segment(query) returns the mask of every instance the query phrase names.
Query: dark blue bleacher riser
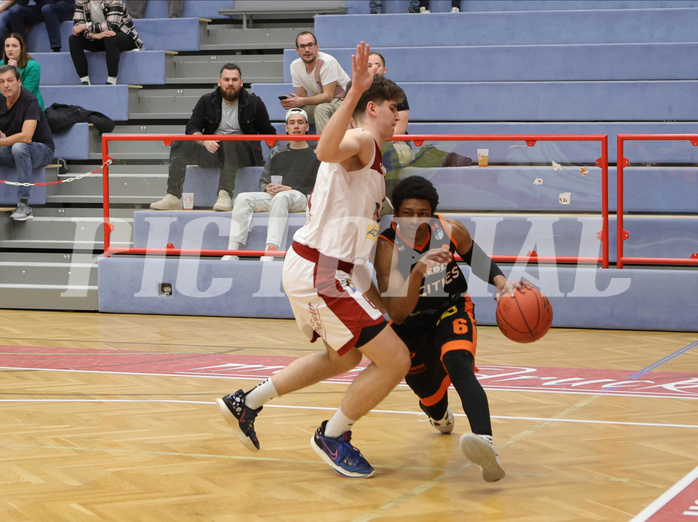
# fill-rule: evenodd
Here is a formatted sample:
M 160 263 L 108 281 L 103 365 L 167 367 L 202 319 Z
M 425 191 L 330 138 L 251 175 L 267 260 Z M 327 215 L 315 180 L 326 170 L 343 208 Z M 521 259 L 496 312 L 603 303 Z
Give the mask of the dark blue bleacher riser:
M 164 85 L 166 77 L 165 51 L 130 51 L 121 53 L 118 80 L 118 84 L 147 85 Z M 34 53 L 33 58 L 41 64 L 42 82 L 42 87 L 50 85 L 79 85 L 80 81 L 75 70 L 71 57 L 68 53 Z M 88 68 L 91 81 L 94 85 L 106 84 L 107 76 L 106 62 L 104 53 L 97 53 L 87 52 Z
M 698 88 L 698 81 L 600 81 L 596 82 L 492 82 L 470 83 L 459 82 L 434 84 L 418 82 L 401 84 L 410 102 L 410 120 L 431 122 L 468 121 L 476 122 L 489 121 L 509 122 L 514 121 L 540 122 L 573 121 L 698 121 L 698 99 L 694 94 Z M 291 90 L 291 84 L 258 84 L 252 85 L 252 91 L 263 99 L 273 120 L 282 121 L 284 117 L 284 110 L 278 102 L 278 95 Z
M 519 168 L 475 167 L 430 169 L 406 168 L 400 174 L 401 178 L 415 174 L 424 176 L 435 184 L 440 195 L 440 208 L 452 211 L 472 212 L 505 211 L 601 212 L 601 168 L 589 167 L 587 175 L 582 175 L 579 166 L 567 166 L 561 171 L 556 171 L 551 168 Z M 639 167 L 624 169 L 624 212 L 685 213 L 694 213 L 698 199 L 698 182 L 696 171 L 691 168 L 670 168 Z M 609 211 L 615 211 L 617 207 L 617 173 L 615 167 L 610 167 L 608 183 Z M 569 193 L 569 203 L 561 204 L 560 193 Z
M 601 2 L 597 0 L 565 0 L 561 1 L 539 0 L 466 0 L 461 3 L 461 12 L 537 11 L 554 10 L 579 10 L 657 8 L 675 8 L 698 7 L 698 2 L 694 0 L 605 0 Z M 406 13 L 409 5 L 409 0 L 386 0 L 383 4 L 383 13 Z M 349 14 L 369 14 L 369 5 L 367 0 L 346 0 L 347 9 Z M 432 0 L 430 4 L 431 13 L 445 13 L 450 11 L 452 5 L 450 0 Z
M 18 191 L 20 187 L 1 183 L 0 184 L 0 205 L 15 206 L 19 203 Z M 39 186 L 37 187 L 32 187 L 30 192 L 29 205 L 42 205 L 46 203 L 46 186 Z M 16 182 L 18 180 L 15 168 L 0 167 L 0 180 L 7 181 L 12 181 Z M 47 180 L 44 166 L 39 168 L 33 169 L 32 178 L 32 183 L 43 183 Z
M 377 49 L 386 58 L 387 76 L 398 83 L 428 80 L 434 82 L 546 81 L 646 80 L 682 80 L 698 78 L 694 59 L 688 58 L 698 53 L 698 43 L 659 43 L 655 44 L 541 45 L 444 47 L 410 47 Z M 335 57 L 346 71 L 351 72 L 351 57 L 356 48 L 329 48 L 325 46 L 323 50 Z M 294 49 L 286 49 L 284 53 L 284 82 L 291 83 L 289 66 L 298 56 Z M 415 64 L 419 64 L 418 77 L 415 73 Z
M 602 257 L 602 244 L 598 235 L 602 230 L 602 216 L 518 215 L 467 215 L 442 212 L 443 216 L 456 219 L 467 227 L 475 241 L 487 252 L 499 256 L 525 256 L 533 250 L 540 256 L 598 258 Z M 227 250 L 230 213 L 192 212 L 165 212 L 137 211 L 134 215 L 134 248 L 165 248 L 168 243 L 177 248 Z M 689 259 L 694 252 L 698 252 L 698 219 L 678 217 L 659 219 L 652 217 L 626 216 L 623 227 L 629 237 L 624 243 L 624 256 Z M 254 214 L 248 242 L 242 250 L 264 250 L 269 215 L 265 213 Z M 296 230 L 305 223 L 305 214 L 291 214 L 288 221 L 287 238 L 281 249 L 287 249 Z M 614 216 L 609 221 L 609 260 L 614 264 L 617 259 L 616 236 L 617 222 Z M 387 226 L 390 218 L 384 218 L 383 225 Z
M 583 175 L 580 165 L 563 165 L 563 170 L 557 171 L 551 167 L 494 167 L 404 168 L 398 174 L 399 178 L 420 174 L 433 182 L 440 194 L 440 209 L 458 212 L 522 211 L 567 213 L 574 212 L 602 212 L 602 182 L 601 169 L 588 164 L 588 172 Z M 624 171 L 624 212 L 651 212 L 667 214 L 694 213 L 698 199 L 698 176 L 692 167 L 627 167 Z M 219 175 L 217 169 L 205 169 L 189 166 L 183 191 L 194 193 L 194 205 L 198 208 L 211 208 L 216 201 Z M 261 167 L 245 167 L 238 172 L 234 194 L 257 191 Z M 614 212 L 617 207 L 617 173 L 615 167 L 609 167 L 608 198 L 609 211 Z M 561 193 L 569 195 L 561 200 Z M 466 154 L 470 150 L 459 150 Z
M 637 9 L 565 11 L 481 12 L 476 13 L 415 15 L 406 13 L 387 16 L 365 15 L 329 15 L 317 17 L 315 21 L 315 33 L 321 47 L 354 47 L 361 41 L 367 42 L 372 48 L 407 47 L 418 45 L 442 46 L 496 45 L 626 43 L 695 42 L 695 28 L 698 24 L 698 8 L 681 9 Z
M 63 132 L 53 134 L 53 138 L 55 147 L 55 157 L 70 160 L 82 160 L 89 159 L 89 123 L 77 123 L 68 130 Z
M 198 18 L 176 18 L 149 19 L 134 19 L 134 23 L 146 50 L 195 51 L 199 50 L 199 42 L 200 22 Z M 51 52 L 47 34 L 44 23 L 33 25 L 27 36 L 27 48 L 30 54 L 34 52 Z M 69 51 L 68 39 L 71 34 L 73 24 L 71 20 L 61 24 L 61 31 L 62 51 Z
M 96 85 L 88 86 L 76 85 L 54 86 L 49 85 L 40 87 L 46 108 L 55 103 L 79 106 L 89 110 L 101 112 L 115 121 L 127 121 L 129 117 L 129 87 L 125 85 Z
M 110 257 L 99 259 L 99 308 L 100 312 L 281 318 L 292 319 L 290 306 L 281 286 L 282 262 L 223 261 L 216 259 L 156 259 Z M 647 330 L 695 331 L 695 314 L 692 294 L 685 289 L 698 286 L 698 270 L 607 270 L 584 267 L 532 268 L 504 266 L 503 271 L 509 278 L 530 280 L 549 297 L 554 310 L 553 326 L 569 328 L 601 328 Z M 493 325 L 496 304 L 492 297 L 492 288 L 470 275 L 469 267 L 462 266 L 468 279 L 479 325 Z M 162 283 L 172 284 L 173 293 L 170 297 L 159 294 Z
M 608 135 L 609 163 L 616 163 L 618 134 L 698 134 L 698 123 L 694 122 L 499 122 L 493 123 L 471 122 L 432 123 L 428 122 L 409 122 L 408 133 L 415 135 L 556 135 Z M 490 148 L 490 163 L 540 164 L 555 161 L 561 164 L 570 163 L 584 164 L 601 157 L 600 142 L 557 141 L 553 144 L 540 141 L 535 147 L 528 147 L 522 142 L 496 142 L 475 141 L 457 144 L 458 150 L 471 157 L 478 148 Z M 687 139 L 674 141 L 634 141 L 625 143 L 624 155 L 632 164 L 698 164 L 698 149 Z

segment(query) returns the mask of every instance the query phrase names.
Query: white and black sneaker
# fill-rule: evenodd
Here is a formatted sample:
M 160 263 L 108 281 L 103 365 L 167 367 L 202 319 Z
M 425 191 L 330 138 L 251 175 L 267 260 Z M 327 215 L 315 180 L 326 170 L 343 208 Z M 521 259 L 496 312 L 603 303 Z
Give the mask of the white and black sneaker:
M 224 418 L 228 424 L 233 430 L 245 447 L 252 451 L 259 451 L 260 445 L 254 427 L 254 420 L 262 408 L 252 409 L 245 405 L 245 393 L 240 389 L 234 393 L 224 396 L 216 401 L 219 408 Z
M 505 476 L 505 472 L 498 459 L 498 454 L 493 444 L 492 437 L 488 435 L 482 435 L 470 433 L 462 436 L 460 440 L 460 447 L 462 452 L 466 458 L 481 468 L 483 479 L 487 482 L 494 482 L 500 480 Z

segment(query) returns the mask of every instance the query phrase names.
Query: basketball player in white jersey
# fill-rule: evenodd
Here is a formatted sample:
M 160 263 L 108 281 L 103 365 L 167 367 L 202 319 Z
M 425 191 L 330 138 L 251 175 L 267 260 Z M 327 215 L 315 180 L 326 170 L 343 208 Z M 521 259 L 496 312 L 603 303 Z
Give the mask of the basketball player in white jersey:
M 399 118 L 397 106 L 404 98 L 404 91 L 394 83 L 368 68 L 369 46 L 361 42 L 352 58 L 352 85 L 342 104 L 330 119 L 321 136 L 316 150 L 317 156 L 322 162 L 308 205 L 306 224 L 296 233 L 284 263 L 283 283 L 299 327 L 313 341 L 321 338 L 325 345 L 319 352 L 297 359 L 281 371 L 246 393 L 240 390 L 217 401 L 226 420 L 246 447 L 254 452 L 260 448 L 254 427 L 254 420 L 266 401 L 347 372 L 356 367 L 365 355 L 372 363 L 355 378 L 334 415 L 320 426 L 311 440 L 311 448 L 328 464 L 340 474 L 349 477 L 365 478 L 374 475 L 374 469 L 350 442 L 352 424 L 372 409 L 404 378 L 410 366 L 409 352 L 374 304 L 380 304 L 379 294 L 373 285 L 364 295 L 353 283 L 356 273 L 364 268 L 378 236 L 380 211 L 385 197 L 384 169 L 381 162 L 380 146 L 392 135 Z M 357 128 L 348 130 L 353 118 Z

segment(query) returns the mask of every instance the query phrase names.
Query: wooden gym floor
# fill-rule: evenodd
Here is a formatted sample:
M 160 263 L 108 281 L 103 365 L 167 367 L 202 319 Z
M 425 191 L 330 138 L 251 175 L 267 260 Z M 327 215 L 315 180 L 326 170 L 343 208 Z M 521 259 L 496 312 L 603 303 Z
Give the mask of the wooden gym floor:
M 2 310 L 0 314 L 0 427 L 0 521 L 316 520 L 517 521 L 628 521 L 698 466 L 698 333 L 685 333 L 552 329 L 541 342 L 520 345 L 505 339 L 495 327 L 479 327 L 478 367 L 490 401 L 496 443 L 507 477 L 491 485 L 461 456 L 457 440 L 470 429 L 455 391 L 450 391 L 451 407 L 457 415 L 454 434 L 441 436 L 421 418 L 413 392 L 402 385 L 355 426 L 353 441 L 377 470 L 374 479 L 344 479 L 320 461 L 309 447 L 309 439 L 320 422 L 330 416 L 347 387 L 347 377 L 321 384 L 269 402 L 256 423 L 263 450 L 252 454 L 241 445 L 220 416 L 214 399 L 239 388 L 248 388 L 294 358 L 318 349 L 303 339 L 293 321 Z

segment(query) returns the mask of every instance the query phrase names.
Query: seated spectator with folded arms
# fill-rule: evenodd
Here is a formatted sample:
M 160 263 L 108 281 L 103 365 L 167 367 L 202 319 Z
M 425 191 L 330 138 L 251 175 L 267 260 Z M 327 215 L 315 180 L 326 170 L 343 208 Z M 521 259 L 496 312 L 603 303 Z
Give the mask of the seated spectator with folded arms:
M 16 168 L 19 183 L 31 183 L 32 169 L 48 165 L 54 155 L 54 142 L 44 112 L 33 95 L 22 86 L 19 70 L 11 65 L 1 65 L 0 73 L 0 166 Z M 17 208 L 10 217 L 13 221 L 25 221 L 33 219 L 33 213 L 28 204 L 31 186 L 19 185 L 19 202 Z
M 183 206 L 181 200 L 187 165 L 220 169 L 218 192 L 218 198 L 212 209 L 218 211 L 230 211 L 237 172 L 240 167 L 263 165 L 262 147 L 259 141 L 203 140 L 201 141 L 175 141 L 171 147 L 167 192 L 164 198 L 150 205 L 152 210 L 181 210 Z M 272 125 L 264 102 L 255 94 L 247 92 L 243 87 L 243 81 L 239 67 L 235 64 L 230 63 L 222 66 L 216 90 L 201 97 L 194 108 L 186 129 L 185 134 L 223 135 L 236 134 L 254 135 L 259 134 L 276 134 L 276 130 Z
M 72 19 L 75 9 L 75 0 L 34 0 L 32 4 L 27 0 L 18 0 L 8 9 L 9 27 L 11 32 L 19 34 L 26 39 L 25 27 L 34 25 L 44 22 L 48 36 L 50 46 L 54 52 L 60 52 L 62 46 L 60 29 L 61 23 Z M 11 4 L 14 0 L 9 0 Z
M 76 0 L 76 6 L 73 18 L 74 26 L 69 41 L 70 53 L 77 73 L 83 86 L 91 84 L 88 72 L 88 63 L 85 54 L 86 50 L 94 52 L 105 51 L 108 76 L 106 84 L 116 85 L 121 52 L 143 48 L 143 43 L 127 10 L 123 0 Z
M 306 141 L 277 142 L 271 150 L 259 182 L 260 192 L 238 193 L 233 206 L 228 250 L 238 250 L 241 244 L 246 244 L 254 212 L 269 212 L 266 242 L 266 251 L 280 250 L 289 212 L 302 212 L 306 210 L 309 196 L 313 188 L 320 163 L 315 154 L 315 148 Z M 306 135 L 309 129 L 308 115 L 303 109 L 295 108 L 286 112 L 286 132 L 290 135 Z M 223 260 L 237 259 L 237 256 L 224 256 Z M 280 183 L 274 176 L 282 177 Z M 270 256 L 262 259 L 274 259 Z
M 0 65 L 10 65 L 15 66 L 19 70 L 22 86 L 35 96 L 42 110 L 45 110 L 44 102 L 39 89 L 41 72 L 39 63 L 28 55 L 25 42 L 19 34 L 11 33 L 5 39 L 3 47 L 3 55 Z

